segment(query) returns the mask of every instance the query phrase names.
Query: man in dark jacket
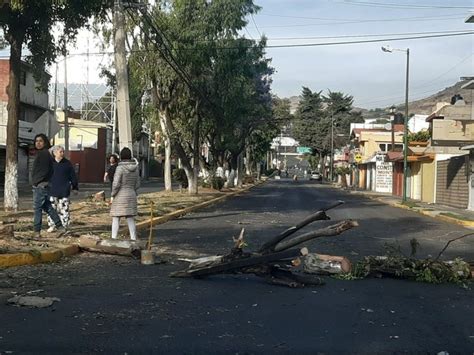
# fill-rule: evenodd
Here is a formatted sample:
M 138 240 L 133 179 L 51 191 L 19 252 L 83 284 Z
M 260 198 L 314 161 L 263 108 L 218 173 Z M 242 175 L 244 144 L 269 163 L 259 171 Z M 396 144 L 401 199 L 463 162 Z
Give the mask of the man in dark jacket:
M 42 217 L 42 211 L 45 211 L 52 219 L 56 227 L 63 234 L 65 230 L 57 213 L 51 204 L 49 196 L 49 181 L 53 173 L 53 160 L 48 150 L 50 147 L 49 139 L 43 134 L 39 134 L 35 136 L 36 157 L 33 164 L 32 173 L 33 196 L 34 218 L 34 227 L 35 237 L 41 237 Z
M 70 202 L 69 198 L 71 189 L 76 192 L 78 191 L 78 182 L 74 168 L 70 161 L 64 157 L 64 149 L 62 146 L 56 145 L 51 150 L 53 157 L 53 174 L 50 180 L 50 201 L 57 212 L 61 220 L 63 226 L 67 229 L 70 222 L 70 214 L 69 210 Z M 53 232 L 57 229 L 52 218 L 48 216 L 48 221 L 49 227 L 48 232 Z

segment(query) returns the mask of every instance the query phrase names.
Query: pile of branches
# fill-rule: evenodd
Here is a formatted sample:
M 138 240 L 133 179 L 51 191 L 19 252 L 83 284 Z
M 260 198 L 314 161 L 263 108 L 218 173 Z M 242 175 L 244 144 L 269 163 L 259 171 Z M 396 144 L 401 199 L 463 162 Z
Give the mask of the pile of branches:
M 234 239 L 235 244 L 228 254 L 219 257 L 219 255 L 191 260 L 185 260 L 190 262 L 189 268 L 172 273 L 171 277 L 190 277 L 199 278 L 219 274 L 253 274 L 272 284 L 283 285 L 291 287 L 303 287 L 307 285 L 319 285 L 323 284 L 322 278 L 309 274 L 324 274 L 350 271 L 350 262 L 344 257 L 310 254 L 306 247 L 296 247 L 311 240 L 322 237 L 336 236 L 358 225 L 356 221 L 346 220 L 290 238 L 297 231 L 315 221 L 328 220 L 327 211 L 341 205 L 344 201 L 339 201 L 311 215 L 296 225 L 289 228 L 273 238 L 263 245 L 255 252 L 244 251 L 245 242 L 243 228 L 238 238 Z
M 368 256 L 354 265 L 353 270 L 342 278 L 349 278 L 384 277 L 406 279 L 436 284 L 445 283 L 463 283 L 467 280 L 473 277 L 473 271 L 474 263 L 465 261 L 459 258 L 447 261 L 440 260 L 441 256 L 451 243 L 457 240 L 473 235 L 474 233 L 469 233 L 448 241 L 444 248 L 440 252 L 436 258 L 417 259 L 415 256 L 419 244 L 415 238 L 410 241 L 411 249 L 411 256 L 404 255 L 399 247 L 387 246 L 387 255 L 383 256 Z

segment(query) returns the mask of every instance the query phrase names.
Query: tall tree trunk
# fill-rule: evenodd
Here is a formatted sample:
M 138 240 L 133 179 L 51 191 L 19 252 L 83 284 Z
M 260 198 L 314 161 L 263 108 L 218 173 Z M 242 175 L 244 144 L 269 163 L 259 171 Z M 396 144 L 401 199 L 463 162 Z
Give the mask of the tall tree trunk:
M 237 158 L 237 187 L 242 189 L 243 185 L 244 168 L 244 164 L 243 153 L 240 153 Z
M 230 171 L 228 179 L 227 186 L 228 187 L 232 188 L 235 187 L 235 179 L 237 171 L 236 172 L 238 164 L 237 157 L 235 154 L 232 154 L 229 160 L 229 167 Z
M 246 174 L 248 175 L 252 175 L 253 171 L 253 159 L 251 159 L 251 149 L 249 144 L 247 144 L 246 147 L 246 162 L 245 166 Z
M 197 114 L 198 108 L 198 102 L 196 105 L 196 115 L 197 120 L 195 124 L 193 135 L 193 160 L 192 158 L 193 176 L 192 174 L 193 183 L 190 182 L 188 192 L 191 194 L 198 194 L 198 186 L 199 166 L 200 148 L 201 150 L 200 141 L 200 118 L 198 112 Z M 193 184 L 192 189 L 190 188 Z
M 172 191 L 172 185 L 171 162 L 171 141 L 167 132 L 166 127 L 166 118 L 163 116 L 168 114 L 166 109 L 165 111 L 160 112 L 160 116 L 159 120 L 161 129 L 164 137 L 165 152 L 164 169 L 164 177 L 165 191 Z
M 209 166 L 207 165 L 204 157 L 200 155 L 199 158 L 199 168 L 202 173 L 204 179 L 207 179 L 211 174 Z M 215 175 L 215 170 L 214 173 Z
M 20 83 L 19 79 L 21 72 L 21 68 L 22 34 L 16 36 L 12 34 L 15 29 L 11 29 L 8 38 L 10 45 L 10 57 L 9 82 L 7 90 L 8 98 L 8 103 L 7 107 L 8 113 L 7 129 L 6 150 L 5 182 L 4 191 L 4 207 L 6 211 L 16 211 L 18 207 L 18 133 L 20 109 Z

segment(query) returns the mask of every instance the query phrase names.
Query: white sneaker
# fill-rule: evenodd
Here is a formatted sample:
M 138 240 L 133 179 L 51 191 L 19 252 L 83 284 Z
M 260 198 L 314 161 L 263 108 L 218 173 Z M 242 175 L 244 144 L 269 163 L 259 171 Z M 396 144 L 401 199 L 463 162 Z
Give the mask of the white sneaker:
M 51 226 L 53 227 L 49 227 L 47 230 L 48 233 L 52 233 L 56 231 L 56 226 Z

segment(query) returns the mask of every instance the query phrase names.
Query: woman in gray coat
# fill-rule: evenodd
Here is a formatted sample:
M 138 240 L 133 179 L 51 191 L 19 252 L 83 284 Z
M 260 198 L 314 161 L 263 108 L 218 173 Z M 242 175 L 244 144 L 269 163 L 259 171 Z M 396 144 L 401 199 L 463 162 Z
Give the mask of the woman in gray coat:
M 129 148 L 123 148 L 120 153 L 120 157 L 121 161 L 118 165 L 116 169 L 112 186 L 111 199 L 111 209 L 110 214 L 112 217 L 112 238 L 117 239 L 121 216 L 122 217 L 126 217 L 131 239 L 136 241 L 136 227 L 134 218 L 137 214 L 137 191 L 140 185 L 140 181 L 138 163 L 135 159 L 132 159 L 132 155 Z

